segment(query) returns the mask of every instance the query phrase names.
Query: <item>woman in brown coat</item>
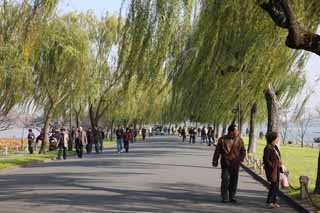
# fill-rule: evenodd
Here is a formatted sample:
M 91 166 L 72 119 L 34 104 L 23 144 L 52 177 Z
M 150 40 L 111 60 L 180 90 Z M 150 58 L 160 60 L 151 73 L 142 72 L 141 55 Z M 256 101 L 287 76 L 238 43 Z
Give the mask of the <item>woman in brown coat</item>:
M 280 206 L 277 202 L 277 196 L 279 189 L 279 183 L 281 168 L 282 163 L 281 160 L 281 155 L 278 147 L 279 143 L 278 133 L 276 132 L 269 132 L 266 136 L 267 144 L 265 148 L 264 149 L 264 155 L 263 157 L 264 167 L 266 174 L 267 179 L 270 183 L 269 194 L 268 192 L 267 202 L 269 207 L 272 208 L 279 208 Z

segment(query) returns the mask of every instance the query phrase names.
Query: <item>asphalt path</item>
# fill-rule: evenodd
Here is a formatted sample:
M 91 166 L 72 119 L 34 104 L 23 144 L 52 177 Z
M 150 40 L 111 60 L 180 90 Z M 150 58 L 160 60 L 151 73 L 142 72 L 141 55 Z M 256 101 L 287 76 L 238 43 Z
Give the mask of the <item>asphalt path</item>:
M 40 213 L 63 212 L 70 213 L 91 212 L 95 213 L 106 212 L 198 212 L 294 212 L 284 201 L 280 201 L 282 208 L 275 210 L 268 210 L 265 204 L 267 189 L 257 182 L 249 175 L 243 171 L 240 172 L 239 187 L 237 195 L 238 204 L 221 203 L 220 192 L 220 169 L 211 167 L 213 148 L 204 145 L 183 143 L 176 137 L 153 137 L 144 142 L 138 142 L 130 145 L 130 152 L 118 154 L 114 147 L 105 149 L 102 154 L 84 155 L 83 160 L 72 157 L 65 161 L 51 161 L 0 172 L 0 213 Z

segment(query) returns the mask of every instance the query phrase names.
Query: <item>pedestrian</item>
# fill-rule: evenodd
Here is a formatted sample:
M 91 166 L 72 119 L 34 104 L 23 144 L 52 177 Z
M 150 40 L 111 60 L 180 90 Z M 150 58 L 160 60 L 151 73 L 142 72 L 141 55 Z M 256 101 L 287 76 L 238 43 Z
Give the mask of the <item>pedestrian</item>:
M 133 143 L 134 143 L 134 130 L 131 128 L 129 129 L 130 133 L 130 142 Z
M 244 145 L 242 138 L 240 136 L 238 128 L 235 124 L 231 124 L 228 128 L 228 134 L 220 138 L 216 147 L 213 158 L 212 163 L 213 166 L 216 167 L 218 166 L 218 161 L 221 155 L 221 160 L 220 160 L 222 172 L 221 176 L 222 180 L 221 185 L 221 195 L 223 203 L 229 202 L 236 203 L 235 196 L 236 195 L 240 164 L 244 161 L 246 151 Z
M 278 133 L 276 132 L 269 132 L 266 136 L 267 144 L 265 148 L 264 147 L 264 152 L 263 159 L 264 167 L 267 179 L 270 182 L 269 191 L 267 198 L 267 204 L 269 208 L 279 208 L 280 206 L 277 200 L 277 196 L 279 189 L 280 176 L 280 172 L 283 172 L 282 169 L 281 154 L 279 148 L 278 149 L 279 144 L 279 140 Z
M 125 152 L 129 152 L 129 143 L 131 139 L 131 135 L 130 130 L 129 128 L 126 128 L 126 132 L 125 132 L 123 137 L 124 143 Z
M 248 127 L 247 129 L 246 127 L 246 136 L 248 137 L 250 132 Z
M 39 135 L 36 137 L 34 148 L 35 150 L 34 151 L 38 150 L 37 149 L 37 145 L 40 143 L 41 144 L 44 140 L 45 132 L 44 134 L 44 129 L 42 128 Z
M 143 141 L 145 141 L 146 135 L 146 129 L 144 128 L 142 128 L 142 137 Z
M 116 131 L 117 148 L 117 152 L 120 153 L 123 151 L 123 130 L 119 125 Z
M 190 133 L 190 143 L 195 144 L 196 134 L 196 129 L 194 128 L 190 128 L 189 135 Z
M 82 158 L 83 154 L 83 146 L 87 145 L 87 138 L 86 133 L 87 132 L 83 131 L 82 127 L 79 127 L 76 133 L 75 147 L 76 149 L 77 156 L 80 158 Z
M 60 131 L 60 135 L 58 141 L 58 145 L 59 149 L 58 153 L 57 160 L 61 160 L 61 156 L 63 153 L 63 159 L 66 160 L 67 156 L 67 151 L 69 138 L 68 133 L 65 128 L 62 127 Z
M 211 145 L 213 142 L 214 132 L 212 127 L 210 127 L 209 126 L 207 135 L 208 139 L 208 146 L 212 146 Z
M 86 148 L 87 154 L 91 154 L 92 152 L 92 147 L 94 143 L 95 139 L 94 141 L 94 134 L 92 130 L 92 128 L 88 128 L 87 135 L 87 142 L 88 142 L 86 146 Z
M 188 129 L 189 139 L 189 143 L 191 143 L 192 139 L 192 131 L 191 133 L 192 129 L 192 128 L 189 127 Z
M 201 130 L 201 143 L 207 143 L 207 137 L 205 129 L 205 128 L 204 126 Z
M 184 128 L 182 128 L 180 133 L 182 137 L 182 142 L 186 142 L 186 129 Z
M 103 150 L 103 143 L 105 139 L 105 134 L 102 128 L 100 127 L 99 127 L 98 131 L 98 135 L 99 147 L 101 153 Z
M 93 131 L 93 143 L 95 147 L 95 151 L 97 155 L 100 151 L 100 145 L 101 137 L 98 127 L 95 127 Z
M 136 142 L 137 141 L 137 137 L 138 133 L 137 129 L 134 129 L 133 134 L 133 141 Z
M 34 132 L 33 134 L 32 129 L 29 129 L 29 132 L 27 137 L 28 139 L 28 149 L 30 154 L 33 154 L 34 145 L 35 137 Z
M 68 149 L 68 151 L 72 151 L 73 148 L 75 143 L 76 129 L 75 127 L 72 127 L 71 131 L 69 133 Z

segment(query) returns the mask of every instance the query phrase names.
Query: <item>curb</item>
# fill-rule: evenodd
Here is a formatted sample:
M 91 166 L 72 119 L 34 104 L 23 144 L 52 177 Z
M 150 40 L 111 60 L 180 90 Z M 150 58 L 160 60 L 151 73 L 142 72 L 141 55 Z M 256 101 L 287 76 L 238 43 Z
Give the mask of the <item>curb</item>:
M 312 213 L 314 212 L 307 209 L 300 204 L 294 199 L 280 190 L 279 191 L 279 196 L 285 200 L 289 205 L 300 212 L 307 213 Z M 269 183 L 261 176 L 259 175 L 255 172 L 243 164 L 241 164 L 241 166 L 244 170 L 246 172 L 249 174 L 256 180 L 262 184 L 266 187 L 268 188 L 269 187 Z

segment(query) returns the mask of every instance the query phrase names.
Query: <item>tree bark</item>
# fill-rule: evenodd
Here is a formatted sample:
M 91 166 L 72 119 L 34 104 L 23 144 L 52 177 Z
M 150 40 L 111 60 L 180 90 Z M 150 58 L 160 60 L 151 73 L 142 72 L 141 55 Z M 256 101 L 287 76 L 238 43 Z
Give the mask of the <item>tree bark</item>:
M 49 130 L 50 121 L 51 121 L 53 107 L 50 107 L 46 113 L 44 127 L 44 139 L 41 143 L 41 148 L 40 146 L 39 154 L 45 154 L 45 149 L 47 145 L 49 142 L 48 138 Z
M 219 133 L 220 135 L 219 131 L 220 133 L 220 124 L 218 123 L 216 123 L 214 129 L 214 133 L 216 138 L 219 138 L 220 137 Z
M 80 128 L 80 109 L 79 111 L 75 110 L 74 109 L 75 113 L 75 119 L 77 129 L 79 126 Z
M 314 192 L 314 193 L 319 194 L 320 194 L 320 151 L 319 149 L 318 164 L 317 177 L 316 182 L 316 186 Z
M 227 128 L 227 124 L 225 123 L 223 123 L 222 132 L 221 136 L 225 135 L 226 133 Z
M 112 120 L 111 125 L 110 136 L 110 140 L 113 140 L 113 136 L 114 130 L 113 131 L 114 127 L 114 120 Z
M 267 132 L 273 131 L 279 133 L 279 110 L 277 98 L 275 93 L 271 85 L 269 85 L 267 90 L 265 92 L 266 106 L 267 104 L 268 119 Z
M 296 49 L 300 49 L 315 53 L 320 56 L 320 35 L 307 31 L 302 28 L 300 23 L 294 13 L 292 6 L 288 0 L 279 0 L 275 1 L 273 0 L 263 1 L 259 6 L 266 11 L 270 16 L 278 27 L 284 28 L 288 30 L 288 35 L 286 40 L 286 44 L 289 48 Z
M 249 138 L 248 153 L 254 153 L 256 152 L 256 148 L 255 131 L 255 124 L 257 109 L 257 105 L 258 104 L 254 103 L 251 109 L 250 120 L 250 127 Z
M 99 117 L 96 116 L 96 112 L 95 114 L 92 106 L 92 104 L 89 108 L 89 113 L 91 126 L 94 131 L 95 127 L 97 127 L 99 122 Z

